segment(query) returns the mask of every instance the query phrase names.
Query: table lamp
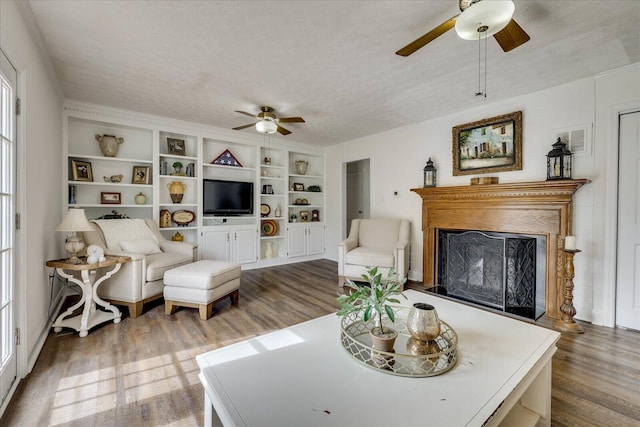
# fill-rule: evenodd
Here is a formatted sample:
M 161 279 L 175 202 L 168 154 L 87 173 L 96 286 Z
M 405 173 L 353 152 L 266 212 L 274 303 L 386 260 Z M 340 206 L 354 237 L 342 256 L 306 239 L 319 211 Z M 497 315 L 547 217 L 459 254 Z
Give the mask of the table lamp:
M 81 236 L 76 234 L 76 232 L 87 231 L 93 231 L 93 229 L 85 215 L 84 209 L 74 209 L 69 209 L 65 217 L 55 231 L 72 232 L 71 236 L 67 237 L 65 245 L 65 250 L 69 253 L 70 257 L 66 262 L 72 264 L 82 264 L 83 262 L 77 256 L 83 248 L 84 250 L 85 244 Z

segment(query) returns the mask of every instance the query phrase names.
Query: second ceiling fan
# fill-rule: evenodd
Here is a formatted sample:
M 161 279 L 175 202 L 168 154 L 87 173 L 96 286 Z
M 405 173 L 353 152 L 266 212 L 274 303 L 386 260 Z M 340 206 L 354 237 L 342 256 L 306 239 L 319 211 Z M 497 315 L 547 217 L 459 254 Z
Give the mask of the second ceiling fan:
M 511 0 L 459 0 L 459 6 L 461 13 L 451 18 L 402 48 L 395 53 L 401 56 L 409 56 L 441 35 L 455 27 L 458 34 L 462 39 L 473 40 L 480 36 L 487 37 L 492 34 L 505 53 L 531 40 L 529 36 L 512 17 L 515 6 Z
M 280 123 L 305 123 L 305 120 L 301 117 L 293 117 L 277 118 L 272 107 L 266 106 L 260 106 L 261 112 L 256 115 L 243 111 L 236 110 L 237 113 L 252 117 L 258 120 L 257 122 L 233 128 L 235 130 L 241 130 L 255 125 L 257 131 L 261 133 L 271 134 L 276 132 L 276 131 L 283 135 L 287 135 L 292 132 L 280 126 Z

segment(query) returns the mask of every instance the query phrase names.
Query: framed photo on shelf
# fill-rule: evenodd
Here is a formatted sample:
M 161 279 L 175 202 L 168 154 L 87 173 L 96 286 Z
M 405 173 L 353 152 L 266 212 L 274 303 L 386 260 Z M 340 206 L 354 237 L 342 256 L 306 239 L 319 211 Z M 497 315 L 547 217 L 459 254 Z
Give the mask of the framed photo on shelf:
M 75 160 L 71 160 L 72 175 L 74 181 L 78 181 L 93 182 L 92 167 L 90 162 Z
M 452 131 L 453 145 L 453 176 L 522 170 L 522 111 L 511 113 L 453 127 Z
M 168 154 L 175 155 L 185 156 L 186 154 L 185 140 L 172 138 L 167 138 Z
M 306 222 L 309 221 L 309 212 L 307 211 L 300 211 L 300 219 L 302 222 Z
M 121 193 L 117 192 L 101 192 L 101 204 L 121 204 Z
M 133 166 L 132 181 L 133 184 L 150 184 L 150 166 Z
M 294 183 L 293 186 L 293 191 L 305 191 L 303 183 Z

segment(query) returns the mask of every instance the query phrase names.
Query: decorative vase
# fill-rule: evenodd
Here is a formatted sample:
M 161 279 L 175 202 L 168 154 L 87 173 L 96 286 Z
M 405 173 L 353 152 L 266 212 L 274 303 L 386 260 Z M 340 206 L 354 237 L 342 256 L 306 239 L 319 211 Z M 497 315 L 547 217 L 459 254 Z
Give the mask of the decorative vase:
M 178 230 L 172 237 L 172 241 L 177 241 L 181 242 L 184 241 L 184 237 Z
M 76 197 L 77 187 L 74 185 L 70 185 L 69 188 L 69 205 L 75 205 L 76 203 Z
M 432 305 L 424 303 L 415 303 L 410 310 L 407 319 L 407 328 L 412 337 L 420 341 L 431 341 L 436 339 L 440 333 L 440 321 L 436 309 Z
M 137 194 L 134 199 L 136 204 L 140 205 L 144 205 L 145 204 L 147 200 L 146 195 L 141 192 Z
M 281 212 L 280 205 L 278 205 L 275 210 L 275 217 L 277 218 L 281 217 Z
M 396 331 L 390 328 L 386 327 L 383 334 L 380 331 L 381 327 L 372 328 L 369 333 L 372 341 L 372 346 L 374 350 L 372 353 L 372 359 L 375 366 L 382 369 L 390 369 L 390 367 L 394 365 L 395 361 L 393 356 L 383 355 L 375 351 L 376 350 L 388 353 L 395 353 L 394 347 L 395 341 L 398 335 Z
M 307 171 L 308 165 L 309 164 L 307 161 L 301 160 L 295 160 L 296 170 L 299 175 L 305 175 Z
M 114 157 L 118 154 L 119 145 L 124 142 L 124 138 L 120 137 L 116 137 L 113 135 L 100 135 L 96 134 L 95 139 L 99 142 L 99 146 L 104 156 L 109 157 Z
M 181 203 L 184 193 L 186 186 L 185 184 L 179 181 L 173 181 L 167 185 L 173 203 Z
M 268 259 L 273 258 L 274 255 L 273 244 L 272 242 L 266 242 L 265 258 Z
M 434 354 L 438 353 L 442 351 L 437 341 L 421 341 L 414 338 L 409 338 L 406 345 L 407 351 L 412 355 L 423 355 Z

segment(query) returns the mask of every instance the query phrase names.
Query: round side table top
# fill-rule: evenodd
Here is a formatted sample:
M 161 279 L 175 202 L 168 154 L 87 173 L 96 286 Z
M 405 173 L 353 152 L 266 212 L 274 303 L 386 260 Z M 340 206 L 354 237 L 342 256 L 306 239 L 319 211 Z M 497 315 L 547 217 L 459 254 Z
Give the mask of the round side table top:
M 114 265 L 128 262 L 132 259 L 127 256 L 106 256 L 106 260 L 102 262 L 91 264 L 86 264 L 86 259 L 86 257 L 80 257 L 81 260 L 85 261 L 85 263 L 81 264 L 72 264 L 67 262 L 67 259 L 51 260 L 46 262 L 46 267 L 60 268 L 68 270 L 82 271 L 83 270 L 93 270 L 98 268 L 114 266 Z

